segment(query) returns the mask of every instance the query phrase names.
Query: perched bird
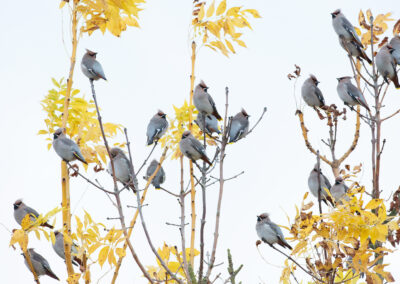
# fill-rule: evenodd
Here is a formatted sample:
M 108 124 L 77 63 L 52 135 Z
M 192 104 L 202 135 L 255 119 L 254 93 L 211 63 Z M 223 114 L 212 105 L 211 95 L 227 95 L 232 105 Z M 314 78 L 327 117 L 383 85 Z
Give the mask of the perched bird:
M 206 152 L 204 146 L 192 135 L 190 131 L 185 131 L 182 135 L 181 141 L 179 143 L 180 150 L 182 153 L 184 155 L 190 159 L 195 162 L 196 160 L 201 159 L 210 165 L 212 165 L 206 154 Z
M 205 81 L 201 81 L 195 88 L 193 97 L 193 101 L 196 108 L 199 112 L 202 112 L 206 114 L 211 114 L 215 116 L 218 120 L 221 120 L 222 118 L 219 114 L 216 108 L 215 102 L 211 96 L 207 91 L 209 87 L 203 82 Z
M 232 118 L 231 125 L 229 133 L 229 143 L 237 142 L 239 140 L 247 135 L 249 128 L 249 117 L 250 117 L 244 109 L 243 109 Z
M 397 35 L 393 37 L 389 43 L 393 48 L 395 50 L 392 53 L 392 55 L 395 59 L 397 64 L 400 65 L 400 36 L 398 35 Z
M 329 181 L 325 175 L 323 175 L 321 169 L 318 173 L 318 168 L 317 163 L 311 172 L 308 179 L 308 185 L 311 193 L 317 198 L 318 198 L 319 185 L 318 180 L 318 174 L 319 174 L 320 179 L 321 191 L 321 199 L 324 203 L 328 205 L 328 200 L 333 206 L 334 204 L 332 200 L 331 200 L 329 196 L 324 189 L 330 190 L 331 189 L 331 185 Z
M 65 260 L 64 242 L 64 238 L 63 233 L 59 232 L 60 231 L 56 231 L 54 232 L 55 236 L 55 242 L 52 246 L 54 250 L 57 254 L 59 256 L 63 259 Z M 71 243 L 71 252 L 72 264 L 76 265 L 77 266 L 82 264 L 82 260 L 81 259 L 77 257 L 78 251 L 78 247 L 75 243 Z
M 338 82 L 337 89 L 339 96 L 344 103 L 349 106 L 360 105 L 367 109 L 368 111 L 370 110 L 364 97 L 360 90 L 354 85 L 351 82 L 351 77 L 348 76 L 344 77 L 337 78 Z
M 49 264 L 47 260 L 42 256 L 36 252 L 35 252 L 33 248 L 28 248 L 28 252 L 33 268 L 37 275 L 38 276 L 46 275 L 59 281 L 59 279 L 54 273 L 51 269 Z M 30 267 L 26 259 L 24 254 L 22 254 L 24 257 L 25 261 L 25 265 L 30 269 Z
M 355 40 L 346 40 L 343 36 L 339 36 L 339 42 L 343 49 L 347 51 L 350 55 L 357 58 L 361 60 L 362 59 L 366 60 L 370 65 L 372 62 L 365 52 L 365 51 L 362 46 L 360 46 L 358 42 Z
M 82 162 L 86 164 L 88 164 L 87 163 L 81 152 L 79 147 L 75 142 L 68 138 L 66 136 L 63 132 L 65 128 L 59 128 L 54 132 L 53 137 L 53 147 L 56 152 L 64 161 L 68 162 L 73 161 L 77 159 Z
M 396 70 L 396 61 L 392 54 L 395 50 L 393 48 L 390 44 L 386 44 L 386 45 L 382 47 L 379 51 L 376 56 L 376 62 L 377 68 L 379 72 L 387 83 L 388 83 L 387 77 L 388 78 L 394 83 L 394 84 L 396 88 L 400 88 L 400 85 L 398 80 L 398 76 Z
M 157 189 L 160 189 L 162 182 L 163 184 L 166 178 L 165 173 L 162 167 L 160 169 L 155 176 L 152 181 L 152 185 Z M 159 162 L 158 161 L 154 159 L 150 164 L 146 172 L 146 179 L 148 179 L 152 176 L 159 164 Z
M 132 168 L 131 164 L 129 160 L 121 149 L 117 147 L 115 147 L 110 150 L 111 157 L 113 162 L 115 173 L 115 178 L 119 181 L 125 185 L 129 184 L 129 188 L 130 188 L 135 192 L 136 192 L 133 181 L 133 178 L 131 172 L 132 172 Z M 112 176 L 113 174 L 111 160 L 108 165 L 108 171 Z
M 308 105 L 314 108 L 317 107 L 321 107 L 325 105 L 325 101 L 321 91 L 318 87 L 319 82 L 315 76 L 311 74 L 309 78 L 305 80 L 302 86 L 301 93 L 303 99 L 307 104 Z
M 353 41 L 359 46 L 363 49 L 363 46 L 355 30 L 353 25 L 347 19 L 343 14 L 340 9 L 338 9 L 331 13 L 332 17 L 332 21 L 333 27 L 335 31 L 339 37 L 343 37 L 346 41 Z
M 338 176 L 335 181 L 335 184 L 331 187 L 330 192 L 335 201 L 338 203 L 344 198 L 346 201 L 350 200 L 348 196 L 346 196 L 347 191 L 348 193 L 348 188 L 345 184 L 343 178 L 340 176 Z
M 22 222 L 22 221 L 25 217 L 25 216 L 29 214 L 30 216 L 30 220 L 34 223 L 39 216 L 39 214 L 37 211 L 23 203 L 21 199 L 17 199 L 13 205 L 14 209 L 14 217 L 16 221 L 20 226 Z M 40 225 L 46 227 L 53 229 L 53 226 L 52 226 L 46 222 Z
M 166 114 L 160 110 L 151 118 L 151 119 L 147 127 L 147 145 L 149 145 L 153 144 L 153 142 L 157 141 L 164 135 L 167 130 L 168 126 L 168 122 L 166 118 Z
M 270 220 L 269 215 L 268 213 L 264 213 L 256 217 L 257 218 L 256 229 L 258 237 L 264 242 L 271 246 L 273 246 L 273 244 L 277 243 L 284 248 L 286 247 L 292 250 L 292 248 L 287 242 L 285 239 L 283 234 L 281 228 Z
M 199 112 L 196 119 L 194 121 L 199 127 L 202 131 L 210 135 L 211 136 L 214 132 L 218 134 L 220 134 L 221 133 L 218 127 L 218 121 L 215 116 L 211 114 L 203 115 L 203 113 Z M 205 128 L 203 124 L 205 118 Z
M 103 69 L 101 65 L 96 59 L 96 57 L 97 53 L 89 50 L 87 48 L 87 51 L 83 57 L 81 63 L 81 67 L 82 71 L 86 77 L 87 76 L 90 80 L 97 80 L 102 79 L 107 80 L 104 73 Z

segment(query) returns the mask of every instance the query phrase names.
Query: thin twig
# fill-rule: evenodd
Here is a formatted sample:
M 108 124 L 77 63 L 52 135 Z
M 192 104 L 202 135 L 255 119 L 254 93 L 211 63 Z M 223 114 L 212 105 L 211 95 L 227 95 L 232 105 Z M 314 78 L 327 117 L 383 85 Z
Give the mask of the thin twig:
M 264 115 L 267 111 L 267 107 L 264 107 L 263 111 L 260 117 L 253 127 L 250 129 L 246 136 L 250 134 L 260 122 L 262 119 Z
M 147 162 L 151 156 L 158 143 L 158 141 L 156 141 L 155 140 L 154 145 L 152 149 L 147 157 L 144 161 L 142 165 L 140 167 L 136 174 L 139 175 L 140 172 Z

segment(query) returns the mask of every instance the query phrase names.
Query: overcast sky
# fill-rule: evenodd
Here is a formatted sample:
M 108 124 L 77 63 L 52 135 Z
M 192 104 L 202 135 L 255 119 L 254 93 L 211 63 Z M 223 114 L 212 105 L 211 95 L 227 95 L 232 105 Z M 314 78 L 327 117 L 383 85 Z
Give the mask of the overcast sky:
M 196 78 L 205 80 L 221 113 L 224 105 L 224 87 L 230 87 L 230 114 L 234 114 L 244 107 L 251 116 L 251 124 L 255 123 L 264 106 L 269 107 L 265 118 L 249 137 L 229 147 L 226 160 L 226 177 L 232 176 L 244 170 L 246 174 L 226 184 L 222 208 L 220 236 L 216 263 L 225 262 L 214 270 L 226 276 L 226 249 L 230 248 L 236 265 L 245 264 L 238 277 L 244 283 L 278 283 L 284 258 L 264 244 L 260 249 L 266 260 L 275 266 L 268 265 L 260 257 L 254 244 L 257 239 L 255 231 L 256 215 L 267 211 L 276 223 L 288 225 L 286 214 L 293 220 L 296 206 L 300 204 L 303 194 L 308 190 L 307 179 L 316 159 L 306 148 L 300 132 L 293 95 L 293 81 L 288 81 L 286 75 L 293 71 L 295 62 L 303 68 L 296 92 L 299 97 L 300 85 L 309 73 L 316 74 L 327 102 L 342 105 L 336 93 L 337 77 L 352 74 L 347 57 L 340 46 L 331 24 L 331 12 L 340 7 L 351 22 L 356 24 L 359 10 L 371 8 L 374 14 L 392 12 L 397 20 L 400 16 L 398 1 L 294 1 L 230 0 L 227 5 L 244 5 L 258 10 L 264 18 L 251 20 L 255 31 L 245 31 L 244 40 L 249 48 L 237 48 L 238 53 L 229 59 L 206 48 L 200 51 L 196 68 Z M 1 43 L 0 86 L 1 97 L 0 112 L 2 163 L 0 174 L 0 222 L 10 230 L 18 227 L 13 217 L 12 203 L 18 198 L 24 198 L 25 203 L 44 213 L 61 204 L 61 197 L 59 157 L 51 150 L 47 151 L 45 137 L 36 135 L 39 129 L 44 129 L 44 113 L 41 109 L 40 102 L 52 86 L 50 78 L 67 77 L 69 68 L 70 40 L 66 11 L 58 10 L 59 1 L 48 0 L 44 1 L 5 1 L 0 12 Z M 109 82 L 95 82 L 104 120 L 124 124 L 129 130 L 136 167 L 140 165 L 150 149 L 145 146 L 145 132 L 148 121 L 158 108 L 173 116 L 172 104 L 180 106 L 189 95 L 190 49 L 188 34 L 192 6 L 190 1 L 149 0 L 140 16 L 141 29 L 130 28 L 118 38 L 96 32 L 90 37 L 84 36 L 80 41 L 78 49 L 78 63 L 86 47 L 97 52 Z M 168 245 L 179 245 L 179 232 L 176 227 L 166 226 L 165 222 L 178 223 L 179 207 L 175 199 L 162 192 L 150 189 L 147 200 L 150 205 L 143 210 L 155 245 L 162 246 L 164 240 Z M 106 217 L 116 217 L 116 210 L 104 195 L 78 178 L 71 178 L 71 204 L 75 214 L 83 217 L 83 208 L 91 213 L 94 219 L 111 227 L 119 222 L 104 221 Z M 394 118 L 383 126 L 383 136 L 387 141 L 382 159 L 381 187 L 385 198 L 399 186 L 398 162 L 400 137 L 398 129 L 399 118 Z M 0 226 L 0 254 L 3 258 L 2 277 L 4 283 L 33 283 L 31 274 L 24 264 L 20 252 L 8 247 L 10 233 Z M 363 163 L 364 170 L 359 177 L 362 184 L 371 187 L 370 162 L 370 131 L 363 124 L 359 144 L 346 163 L 353 165 Z M 311 143 L 325 155 L 329 150 L 319 141 L 327 136 L 325 122 L 319 121 L 315 113 L 305 108 L 305 117 Z M 52 269 L 62 279 L 66 279 L 65 265 L 45 240 L 38 241 L 31 235 L 30 245 L 50 261 Z M 133 245 L 144 264 L 155 265 L 156 261 L 145 240 L 141 226 L 137 223 L 132 239 Z M 206 229 L 206 250 L 211 251 L 218 188 L 216 184 L 207 191 L 209 208 Z M 128 251 L 120 273 L 119 283 L 146 283 Z M 346 121 L 341 121 L 338 139 L 338 153 L 343 153 L 352 142 L 355 120 L 351 113 Z M 164 187 L 178 192 L 178 162 L 168 160 L 165 164 L 167 179 Z M 90 86 L 77 64 L 73 86 L 80 89 L 89 99 Z M 392 87 L 387 96 L 385 112 L 389 114 L 400 105 L 400 97 Z M 122 197 L 125 204 L 136 204 L 131 193 L 125 192 Z M 95 280 L 109 268 L 106 263 L 102 272 L 95 269 L 92 274 Z M 387 259 L 394 264 L 400 262 L 399 253 L 395 252 L 393 257 Z M 394 265 L 390 269 L 398 282 L 400 270 Z M 105 184 L 111 184 L 108 176 L 103 174 L 98 177 Z M 109 283 L 112 276 L 111 271 L 99 283 Z M 131 219 L 133 210 L 125 208 L 127 220 Z M 333 181 L 333 174 L 323 165 L 324 172 Z M 41 283 L 54 283 L 53 279 L 42 277 Z M 162 152 L 159 147 L 153 156 L 158 159 Z M 61 227 L 61 213 L 57 217 L 57 228 Z M 92 178 L 99 176 L 90 171 L 88 175 Z

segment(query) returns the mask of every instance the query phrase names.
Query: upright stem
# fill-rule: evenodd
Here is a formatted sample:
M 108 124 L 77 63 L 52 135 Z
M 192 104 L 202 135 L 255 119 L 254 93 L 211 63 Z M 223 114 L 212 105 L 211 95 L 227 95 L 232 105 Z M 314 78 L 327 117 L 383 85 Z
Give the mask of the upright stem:
M 203 272 L 204 256 L 204 232 L 206 220 L 206 173 L 207 171 L 206 164 L 203 160 L 202 174 L 201 183 L 200 182 L 202 193 L 202 211 L 203 209 L 202 215 L 200 231 L 200 261 L 199 270 L 198 283 L 202 283 Z M 206 115 L 202 115 L 203 123 L 203 142 L 204 148 L 205 150 L 207 146 L 206 141 L 206 131 L 205 133 L 206 127 Z
M 228 100 L 229 90 L 226 86 L 226 102 L 225 107 L 224 128 L 222 138 L 220 157 L 219 168 L 220 173 L 219 178 L 219 194 L 217 206 L 216 217 L 213 245 L 209 264 L 206 276 L 206 279 L 209 279 L 215 262 L 216 252 L 219 234 L 219 226 L 221 210 L 223 193 L 224 185 L 224 165 L 225 151 L 228 140 L 229 133 L 230 123 L 228 123 Z
M 190 171 L 191 197 L 191 230 L 190 253 L 190 264 L 193 268 L 194 262 L 194 258 L 195 236 L 196 219 L 195 204 L 195 198 L 196 192 L 195 187 L 193 166 L 193 162 L 191 160 L 189 161 Z M 196 53 L 195 55 L 196 49 L 196 44 L 193 40 L 192 45 L 191 65 L 190 88 L 190 93 L 189 116 L 189 130 L 192 131 L 193 113 L 192 109 L 193 103 L 193 93 L 195 77 L 195 69 Z
M 186 277 L 188 283 L 191 283 L 191 280 L 190 275 L 188 270 L 188 266 L 186 254 L 185 233 L 185 198 L 184 177 L 183 156 L 181 156 L 180 159 L 180 168 L 181 166 L 180 173 L 181 171 L 180 189 L 179 202 L 181 209 L 181 218 L 180 216 L 181 221 L 179 231 L 180 229 L 181 239 L 181 245 L 183 261 L 183 266 Z
M 78 22 L 77 17 L 77 7 L 78 0 L 73 0 L 72 17 L 72 53 L 70 59 L 70 67 L 68 79 L 67 84 L 67 88 L 65 96 L 63 113 L 62 122 L 62 127 L 66 129 L 69 112 L 68 112 L 73 81 L 73 77 L 76 59 L 77 43 L 78 45 L 77 36 L 77 26 Z M 63 222 L 64 232 L 70 239 L 71 231 L 71 223 L 70 202 L 70 198 L 69 175 L 67 165 L 63 160 L 61 163 L 61 172 L 62 194 L 62 216 Z M 67 268 L 68 276 L 71 276 L 74 272 L 71 260 L 71 244 L 67 242 L 64 242 L 65 263 Z
M 321 176 L 320 171 L 321 173 L 320 164 L 320 159 L 319 150 L 317 150 L 317 171 L 318 191 L 318 198 L 319 212 L 321 216 L 322 214 L 321 196 L 321 189 L 322 191 L 321 184 Z
M 119 218 L 124 235 L 126 239 L 127 246 L 128 246 L 134 259 L 143 273 L 146 278 L 151 282 L 149 283 L 154 283 L 150 276 L 140 261 L 129 239 L 125 223 L 125 219 L 122 208 L 122 203 L 120 197 L 120 193 L 118 189 L 117 182 L 115 174 L 115 169 L 113 160 L 110 151 L 107 139 L 105 134 L 101 116 L 97 101 L 93 80 L 90 80 L 93 98 L 96 108 L 99 124 L 103 139 L 110 161 L 112 170 L 112 174 L 114 183 L 114 195 L 117 203 L 117 207 L 119 215 Z M 135 182 L 135 178 L 133 178 L 133 182 Z M 135 188 L 137 188 L 137 184 L 135 184 Z
M 36 271 L 35 271 L 31 261 L 30 255 L 28 251 L 29 250 L 23 250 L 23 253 L 30 269 L 34 277 L 34 281 L 38 284 L 40 284 L 39 278 L 38 277 Z

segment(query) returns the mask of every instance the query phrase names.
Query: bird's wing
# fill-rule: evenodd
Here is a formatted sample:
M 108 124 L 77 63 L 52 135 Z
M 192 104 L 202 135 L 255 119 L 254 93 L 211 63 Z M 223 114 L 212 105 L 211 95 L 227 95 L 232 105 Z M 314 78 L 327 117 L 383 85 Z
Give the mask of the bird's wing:
M 368 106 L 362 94 L 359 90 L 358 88 L 351 84 L 349 84 L 347 89 L 347 93 L 352 99 L 356 101 L 361 105 L 368 109 Z
M 89 69 L 87 70 L 96 76 L 103 78 L 101 79 L 106 79 L 103 69 L 100 63 L 96 61 L 94 61 L 91 69 Z
M 26 212 L 30 215 L 32 215 L 36 217 L 37 218 L 38 218 L 39 214 L 36 210 L 32 208 L 27 206 L 25 209 Z
M 347 19 L 348 18 L 343 17 L 342 19 L 344 28 L 351 34 L 353 38 L 357 43 L 358 44 L 362 47 L 364 47 L 363 46 L 353 26 Z
M 321 90 L 317 87 L 315 87 L 315 94 L 320 102 L 324 105 L 325 105 L 324 97 L 323 96 Z
M 322 176 L 326 185 L 328 186 L 328 190 L 330 190 L 331 186 L 331 185 L 327 177 L 321 173 Z
M 206 155 L 204 149 L 203 145 L 198 140 L 194 138 L 192 139 L 190 139 L 191 146 L 198 152 L 203 155 Z
M 31 258 L 36 261 L 41 263 L 45 269 L 51 271 L 50 266 L 47 260 L 39 254 L 37 253 L 33 253 L 35 254 L 30 254 Z
M 146 175 L 148 179 L 152 174 L 153 174 L 157 167 L 157 165 L 156 165 L 152 163 L 151 163 L 149 167 L 147 168 Z
M 283 233 L 280 227 L 274 223 L 270 222 L 269 225 L 271 229 L 275 232 L 277 236 L 283 240 L 285 240 L 284 237 Z

